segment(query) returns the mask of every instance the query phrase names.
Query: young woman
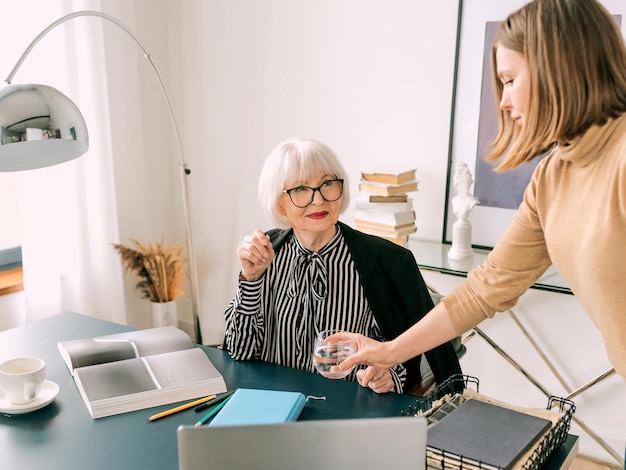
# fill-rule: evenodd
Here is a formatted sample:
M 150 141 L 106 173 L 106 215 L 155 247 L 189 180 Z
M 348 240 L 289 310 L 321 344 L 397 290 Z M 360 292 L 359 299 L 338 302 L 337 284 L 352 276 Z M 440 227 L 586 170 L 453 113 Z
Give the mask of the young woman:
M 522 294 L 554 263 L 602 335 L 608 356 L 616 371 L 626 379 L 626 184 L 626 51 L 623 38 L 614 18 L 596 0 L 535 0 L 513 13 L 504 21 L 493 45 L 493 69 L 499 113 L 500 129 L 488 159 L 499 160 L 499 169 L 504 170 L 517 167 L 549 151 L 549 155 L 540 162 L 534 172 L 516 216 L 484 263 L 468 275 L 467 280 L 449 295 L 422 320 L 395 340 L 383 343 L 358 335 L 359 351 L 341 364 L 346 369 L 358 363 L 381 367 L 390 367 L 465 332 L 498 312 L 511 308 Z

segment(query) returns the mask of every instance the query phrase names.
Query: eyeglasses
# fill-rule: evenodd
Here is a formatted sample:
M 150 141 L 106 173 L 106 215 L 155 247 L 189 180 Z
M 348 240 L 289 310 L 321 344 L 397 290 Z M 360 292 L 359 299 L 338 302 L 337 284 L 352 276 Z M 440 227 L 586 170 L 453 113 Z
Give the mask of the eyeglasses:
M 318 191 L 323 199 L 328 202 L 333 202 L 338 200 L 342 196 L 344 179 L 335 179 L 324 182 L 317 187 L 300 186 L 282 191 L 289 195 L 291 201 L 297 208 L 304 208 L 308 206 L 313 202 L 316 190 Z

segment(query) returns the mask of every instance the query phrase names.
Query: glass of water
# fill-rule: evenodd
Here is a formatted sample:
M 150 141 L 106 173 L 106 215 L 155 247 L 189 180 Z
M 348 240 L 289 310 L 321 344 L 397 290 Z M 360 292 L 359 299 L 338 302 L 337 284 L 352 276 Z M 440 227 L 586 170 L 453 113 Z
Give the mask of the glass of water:
M 324 330 L 317 335 L 312 360 L 314 365 L 320 374 L 328 378 L 337 379 L 345 377 L 352 371 L 354 367 L 348 370 L 337 370 L 336 366 L 340 364 L 344 359 L 356 352 L 356 341 L 352 338 L 337 342 L 327 343 L 326 339 L 332 335 L 341 332 L 340 330 Z

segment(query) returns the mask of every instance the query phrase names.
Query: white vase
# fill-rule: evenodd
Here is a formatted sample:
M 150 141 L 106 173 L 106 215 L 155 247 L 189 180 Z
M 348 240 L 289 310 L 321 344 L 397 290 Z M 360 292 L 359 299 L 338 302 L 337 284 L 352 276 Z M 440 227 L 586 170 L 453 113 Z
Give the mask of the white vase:
M 169 325 L 177 326 L 177 309 L 176 300 L 165 302 L 155 302 L 151 301 L 152 323 L 154 327 L 168 326 Z

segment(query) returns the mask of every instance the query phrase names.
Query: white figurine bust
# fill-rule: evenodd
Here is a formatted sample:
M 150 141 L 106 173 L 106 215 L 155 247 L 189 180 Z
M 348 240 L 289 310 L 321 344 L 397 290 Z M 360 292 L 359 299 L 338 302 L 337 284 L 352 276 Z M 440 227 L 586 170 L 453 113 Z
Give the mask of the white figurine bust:
M 453 178 L 453 184 L 457 191 L 457 195 L 452 200 L 452 209 L 457 219 L 453 226 L 452 246 L 447 254 L 449 258 L 455 260 L 460 260 L 473 257 L 473 251 L 471 247 L 471 225 L 468 220 L 469 215 L 471 211 L 479 202 L 477 198 L 470 194 L 469 190 L 474 181 L 467 164 L 463 162 L 460 162 L 455 165 L 455 172 Z
M 455 173 L 453 179 L 453 184 L 457 191 L 457 195 L 452 200 L 452 205 L 453 211 L 457 218 L 466 221 L 473 207 L 479 203 L 478 199 L 469 193 L 469 190 L 474 181 L 472 176 L 466 163 L 462 162 L 456 164 L 455 169 Z

